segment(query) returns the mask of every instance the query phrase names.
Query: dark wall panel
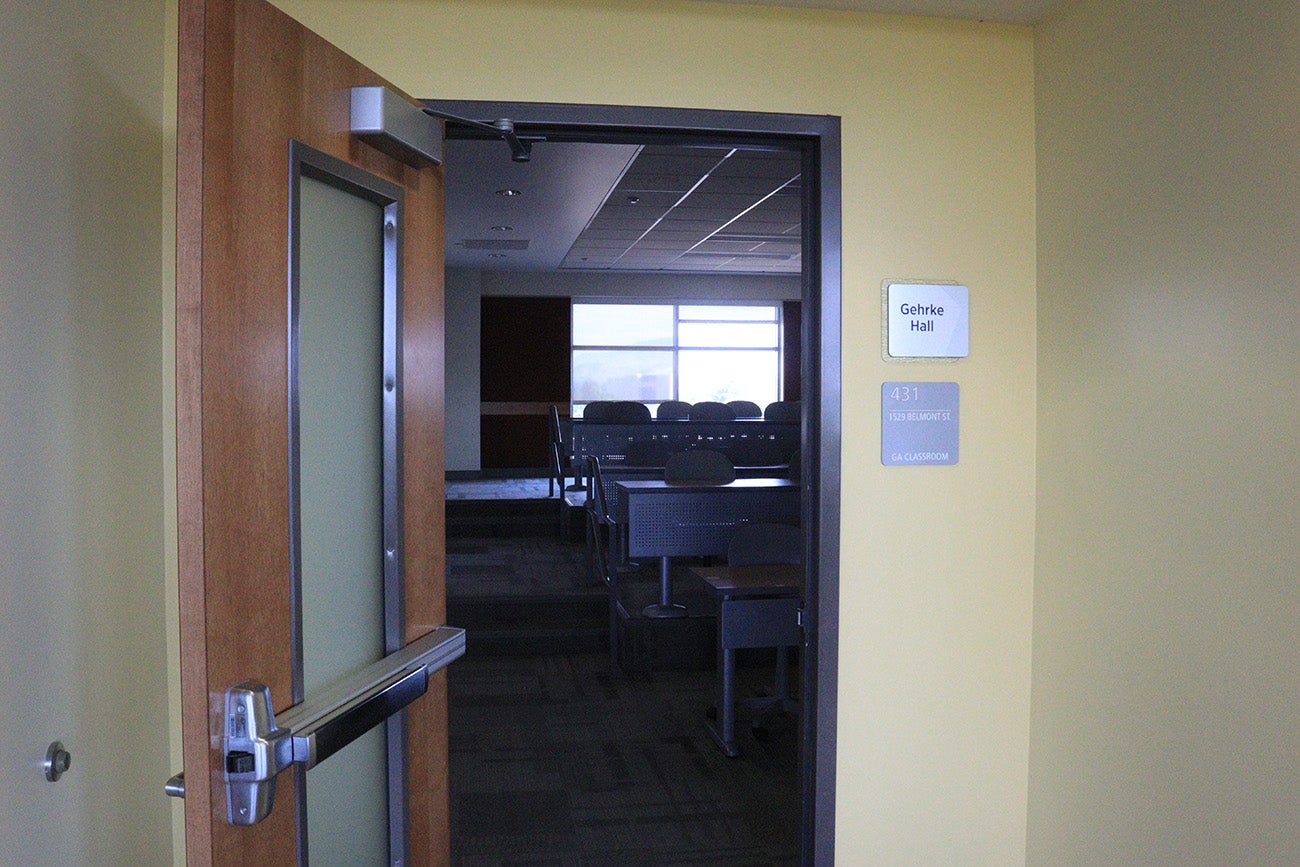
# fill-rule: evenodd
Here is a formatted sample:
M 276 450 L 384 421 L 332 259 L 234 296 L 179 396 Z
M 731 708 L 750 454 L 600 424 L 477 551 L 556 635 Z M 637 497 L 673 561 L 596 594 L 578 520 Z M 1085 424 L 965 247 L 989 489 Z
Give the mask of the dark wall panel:
M 507 469 L 525 469 L 534 470 L 548 467 L 550 462 L 547 450 L 548 438 L 548 421 L 545 415 L 486 415 L 481 417 L 481 467 L 486 470 Z
M 558 405 L 566 415 L 570 398 L 571 362 L 571 325 L 570 300 L 566 297 L 511 297 L 489 296 L 481 299 L 480 418 L 480 464 L 484 470 L 513 469 L 541 469 L 549 466 L 547 413 L 550 405 Z
M 800 400 L 802 396 L 802 310 L 800 301 L 785 301 L 783 305 L 782 319 L 783 323 L 783 390 L 782 399 L 787 400 Z
M 481 402 L 526 402 L 567 403 L 570 389 L 571 352 L 571 327 L 570 300 L 566 297 L 484 297 L 481 301 Z

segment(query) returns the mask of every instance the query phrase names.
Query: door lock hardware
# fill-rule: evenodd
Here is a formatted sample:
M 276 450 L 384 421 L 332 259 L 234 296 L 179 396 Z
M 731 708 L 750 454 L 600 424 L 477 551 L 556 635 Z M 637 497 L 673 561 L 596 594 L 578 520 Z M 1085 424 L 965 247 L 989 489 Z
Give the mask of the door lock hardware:
M 251 680 L 243 681 L 226 690 L 222 763 L 227 796 L 227 821 L 233 825 L 252 825 L 267 817 L 273 807 L 276 775 L 296 762 L 309 770 L 403 708 L 427 691 L 429 676 L 465 653 L 465 630 L 443 626 L 286 710 L 277 722 L 268 686 Z M 168 781 L 167 794 L 184 797 L 183 773 Z
M 56 782 L 69 770 L 71 763 L 71 754 L 60 741 L 54 741 L 49 745 L 43 765 L 45 778 L 51 782 Z
M 224 778 L 226 782 L 228 822 L 233 825 L 252 825 L 266 818 L 273 803 L 276 775 L 293 761 L 291 732 L 276 725 L 269 687 L 253 681 L 243 681 L 226 690 L 225 701 Z

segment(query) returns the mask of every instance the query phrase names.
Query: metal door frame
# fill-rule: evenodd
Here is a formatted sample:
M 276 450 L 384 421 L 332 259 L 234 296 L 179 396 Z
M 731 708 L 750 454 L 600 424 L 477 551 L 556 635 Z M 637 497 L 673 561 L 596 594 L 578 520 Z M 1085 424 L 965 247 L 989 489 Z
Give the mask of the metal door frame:
M 807 566 L 804 619 L 808 640 L 803 662 L 802 829 L 801 851 L 804 864 L 833 863 L 834 853 L 840 528 L 841 342 L 841 157 L 840 118 L 828 116 L 624 106 L 425 99 L 423 103 L 441 114 L 487 121 L 510 117 L 518 134 L 545 136 L 548 141 L 596 141 L 647 144 L 742 144 L 799 150 L 803 161 L 803 209 L 802 302 L 804 436 L 801 456 L 807 485 L 802 505 L 803 525 L 809 529 L 805 560 Z M 490 138 L 492 134 L 449 123 L 447 138 Z

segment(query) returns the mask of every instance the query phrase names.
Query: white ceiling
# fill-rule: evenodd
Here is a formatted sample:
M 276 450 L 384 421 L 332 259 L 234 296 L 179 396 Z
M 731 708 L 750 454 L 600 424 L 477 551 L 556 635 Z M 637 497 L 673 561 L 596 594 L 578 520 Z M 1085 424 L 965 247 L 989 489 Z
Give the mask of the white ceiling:
M 752 273 L 799 274 L 801 268 L 800 167 L 797 153 L 740 148 L 540 142 L 533 145 L 531 162 L 514 163 L 503 141 L 451 139 L 446 142 L 447 265 L 486 270 Z
M 635 145 L 537 142 L 533 145 L 530 163 L 512 162 L 505 142 L 449 139 L 445 144 L 447 239 L 447 265 L 492 270 L 558 270 L 573 244 L 641 148 Z M 497 195 L 505 189 L 519 193 L 513 196 Z
M 651 145 L 643 148 L 575 242 L 560 269 L 599 269 L 750 273 L 800 273 L 801 233 L 800 159 L 796 152 L 724 147 L 686 147 Z
M 543 141 L 533 144 L 531 162 L 513 162 L 505 142 L 451 138 L 446 142 L 447 266 L 491 270 L 747 273 L 796 274 L 800 272 L 800 185 L 798 157 L 794 154 L 746 149 L 621 145 Z M 746 0 L 761 3 L 974 19 L 1033 25 L 1067 0 Z M 501 190 L 517 190 L 518 196 L 498 195 Z

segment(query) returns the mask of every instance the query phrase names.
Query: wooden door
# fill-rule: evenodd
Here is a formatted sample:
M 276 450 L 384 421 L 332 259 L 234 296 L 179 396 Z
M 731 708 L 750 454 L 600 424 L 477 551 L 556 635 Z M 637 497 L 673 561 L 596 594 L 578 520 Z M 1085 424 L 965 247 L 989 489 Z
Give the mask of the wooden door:
M 404 195 L 399 347 L 404 379 L 399 400 L 404 483 L 400 489 L 405 551 L 404 633 L 408 642 L 443 624 L 445 613 L 443 453 L 443 169 L 385 154 L 348 133 L 350 87 L 385 84 L 379 77 L 262 0 L 180 0 L 177 296 L 177 430 L 182 716 L 184 734 L 186 862 L 191 863 L 291 864 L 298 856 L 302 775 L 280 774 L 273 811 L 264 822 L 243 828 L 227 824 L 221 746 L 224 690 L 249 677 L 269 685 L 276 713 L 293 704 L 290 471 L 289 284 L 290 142 L 295 141 L 400 187 Z M 427 693 L 406 709 L 410 861 L 443 864 L 449 859 L 445 671 L 433 676 Z

